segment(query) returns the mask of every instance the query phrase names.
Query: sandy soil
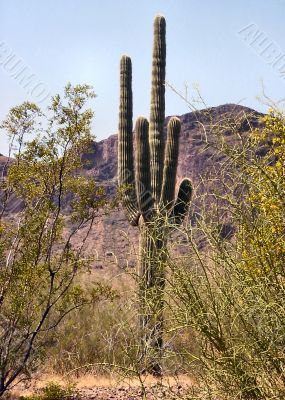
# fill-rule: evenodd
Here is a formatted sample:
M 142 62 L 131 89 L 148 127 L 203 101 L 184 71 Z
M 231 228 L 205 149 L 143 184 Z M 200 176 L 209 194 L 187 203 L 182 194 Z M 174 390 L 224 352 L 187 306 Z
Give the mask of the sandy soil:
M 180 376 L 176 378 L 172 377 L 165 377 L 162 379 L 155 379 L 152 377 L 144 377 L 143 381 L 135 380 L 130 380 L 92 375 L 87 375 L 77 378 L 67 379 L 54 375 L 52 376 L 40 376 L 31 383 L 28 388 L 23 386 L 15 388 L 13 392 L 13 400 L 17 399 L 21 396 L 36 393 L 50 382 L 56 382 L 63 386 L 70 384 L 76 385 L 75 393 L 72 400 L 136 400 L 143 399 L 147 400 L 166 399 L 172 400 L 187 398 L 185 396 L 193 384 L 189 377 L 184 376 Z

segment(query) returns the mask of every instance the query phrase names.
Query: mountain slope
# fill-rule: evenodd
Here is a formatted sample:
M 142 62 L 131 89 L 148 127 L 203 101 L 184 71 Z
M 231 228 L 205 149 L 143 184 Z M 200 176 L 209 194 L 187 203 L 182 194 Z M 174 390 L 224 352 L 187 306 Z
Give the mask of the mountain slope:
M 177 179 L 178 183 L 184 177 L 189 177 L 194 185 L 196 201 L 191 206 L 192 216 L 199 207 L 199 193 L 209 192 L 216 188 L 210 184 L 200 185 L 200 176 L 206 176 L 208 172 L 212 172 L 216 162 L 220 160 L 220 156 L 214 153 L 210 146 L 205 149 L 205 136 L 210 142 L 213 135 L 213 130 L 221 128 L 228 143 L 234 144 L 236 139 L 232 132 L 231 127 L 242 135 L 246 135 L 250 129 L 260 126 L 259 118 L 261 114 L 249 108 L 233 104 L 228 104 L 180 115 L 181 125 L 181 130 Z M 137 228 L 130 227 L 124 215 L 123 210 L 113 210 L 107 215 L 100 215 L 96 220 L 87 243 L 88 251 L 95 256 L 94 268 L 103 269 L 111 263 L 121 268 L 128 264 L 131 267 L 135 266 L 135 262 L 138 245 L 138 235 Z M 83 159 L 89 163 L 81 172 L 94 178 L 98 184 L 104 186 L 109 194 L 115 193 L 117 182 L 117 135 L 113 135 L 106 139 L 93 143 L 89 153 L 83 155 Z M 22 203 L 14 197 L 9 205 L 8 210 L 11 214 L 19 211 Z M 5 173 L 5 168 L 7 164 L 7 158 L 0 155 L 0 170 Z M 169 118 L 167 117 L 165 127 Z
M 196 193 L 196 203 L 191 205 L 192 213 L 199 205 L 199 192 L 214 189 L 209 186 L 199 186 L 200 177 L 212 171 L 216 160 L 221 161 L 220 156 L 214 153 L 210 147 L 205 150 L 205 131 L 210 142 L 214 129 L 222 129 L 228 143 L 234 144 L 236 139 L 231 130 L 237 131 L 242 135 L 246 135 L 250 129 L 260 126 L 259 118 L 263 115 L 249 108 L 233 104 L 227 104 L 195 112 L 191 112 L 180 116 L 181 124 L 179 159 L 177 178 L 178 183 L 184 177 L 188 177 L 192 180 Z M 101 270 L 111 260 L 116 261 L 122 267 L 129 263 L 130 267 L 135 265 L 135 256 L 138 246 L 138 235 L 137 228 L 130 227 L 121 209 L 99 219 L 92 232 L 88 242 L 91 251 L 98 253 L 98 260 L 94 265 Z M 117 135 L 113 135 L 106 139 L 94 144 L 90 154 L 84 156 L 89 162 L 88 168 L 83 172 L 93 177 L 99 183 L 107 187 L 110 193 L 114 193 L 117 182 Z

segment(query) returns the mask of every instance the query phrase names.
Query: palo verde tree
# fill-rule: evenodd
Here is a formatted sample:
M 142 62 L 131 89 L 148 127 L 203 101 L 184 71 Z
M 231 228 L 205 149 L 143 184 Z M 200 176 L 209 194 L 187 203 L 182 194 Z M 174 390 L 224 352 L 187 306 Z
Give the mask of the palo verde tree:
M 49 118 L 45 119 L 43 114 L 36 104 L 27 102 L 11 109 L 2 126 L 10 136 L 12 149 L 15 153 L 15 158 L 7 158 L 1 174 L 0 251 L 0 398 L 13 385 L 26 378 L 36 369 L 43 357 L 47 333 L 58 325 L 70 311 L 90 302 L 95 302 L 111 292 L 102 286 L 94 284 L 88 293 L 78 284 L 76 277 L 91 262 L 84 252 L 84 245 L 94 221 L 98 208 L 105 204 L 105 195 L 101 188 L 97 186 L 94 180 L 78 174 L 82 164 L 82 154 L 89 148 L 92 138 L 91 131 L 92 111 L 86 108 L 86 102 L 95 95 L 88 85 L 69 86 L 65 88 L 64 98 L 58 95 L 53 97 L 49 111 Z M 29 142 L 27 136 L 33 133 L 33 137 Z M 13 204 L 17 204 L 17 209 L 13 209 Z
M 284 112 L 272 108 L 268 114 L 260 117 L 256 129 L 252 122 L 256 122 L 249 112 L 235 116 L 229 125 L 224 118 L 217 124 L 213 125 L 205 143 L 207 150 L 211 149 L 215 157 L 214 175 L 201 176 L 201 182 L 214 186 L 199 197 L 201 205 L 196 225 L 182 229 L 184 252 L 180 259 L 171 260 L 170 267 L 172 271 L 169 281 L 169 297 L 174 305 L 171 311 L 172 331 L 191 335 L 195 344 L 192 349 L 181 354 L 195 376 L 196 382 L 200 381 L 202 398 L 245 399 L 280 399 L 285 397 L 285 306 L 284 302 L 285 286 L 285 123 Z M 231 224 L 234 234 L 222 237 L 219 226 L 226 221 Z M 246 122 L 251 130 L 241 133 L 240 128 Z M 201 250 L 201 237 L 205 239 Z
M 182 180 L 176 201 L 175 197 L 176 177 L 178 159 L 180 124 L 179 118 L 174 117 L 170 119 L 167 129 L 167 139 L 165 144 L 163 128 L 165 120 L 165 76 L 166 54 L 166 23 L 164 17 L 156 16 L 154 23 L 154 30 L 150 121 L 143 117 L 139 117 L 136 123 L 135 130 L 136 150 L 134 163 L 133 150 L 132 94 L 132 70 L 131 59 L 124 55 L 121 60 L 120 67 L 120 102 L 118 148 L 118 165 L 119 185 L 124 187 L 123 202 L 130 223 L 135 226 L 139 226 L 140 234 L 140 288 L 141 318 L 140 327 L 142 339 L 142 356 L 144 370 L 154 374 L 161 374 L 160 356 L 163 344 L 162 338 L 163 332 L 163 294 L 165 282 L 165 276 L 164 265 L 166 254 L 167 225 L 180 224 L 187 212 L 192 192 L 192 186 L 190 180 L 186 178 Z M 150 358 L 146 362 L 146 353 Z

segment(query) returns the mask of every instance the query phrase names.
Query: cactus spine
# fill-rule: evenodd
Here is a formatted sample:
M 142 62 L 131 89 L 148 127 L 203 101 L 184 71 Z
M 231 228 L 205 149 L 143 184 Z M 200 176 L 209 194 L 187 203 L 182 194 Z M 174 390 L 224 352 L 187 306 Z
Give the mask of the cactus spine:
M 164 270 L 167 231 L 165 221 L 171 224 L 180 224 L 187 213 L 192 193 L 192 185 L 188 178 L 182 179 L 176 200 L 175 196 L 176 176 L 177 171 L 180 127 L 180 120 L 175 117 L 171 118 L 167 127 L 167 140 L 164 144 L 163 129 L 165 118 L 165 76 L 166 54 L 166 23 L 164 17 L 156 16 L 154 23 L 154 29 L 150 123 L 143 116 L 137 119 L 135 129 L 136 151 L 134 164 L 133 155 L 132 91 L 132 70 L 131 59 L 127 56 L 121 57 L 120 70 L 120 101 L 118 143 L 118 178 L 120 186 L 124 186 L 123 203 L 128 219 L 132 225 L 139 226 L 140 232 L 140 288 L 142 347 L 143 355 L 148 353 L 149 361 L 145 361 L 144 368 L 149 372 L 155 374 L 161 374 L 160 356 L 162 348 L 163 320 L 163 292 L 165 283 Z

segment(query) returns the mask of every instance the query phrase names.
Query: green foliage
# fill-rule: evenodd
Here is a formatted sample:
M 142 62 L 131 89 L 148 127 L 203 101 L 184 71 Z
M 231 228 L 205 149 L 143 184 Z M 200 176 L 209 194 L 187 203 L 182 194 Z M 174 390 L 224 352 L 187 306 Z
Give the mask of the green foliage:
M 37 394 L 26 396 L 22 396 L 18 399 L 21 400 L 62 400 L 64 399 L 69 400 L 74 399 L 74 395 L 76 394 L 75 385 L 70 385 L 64 388 L 59 384 L 55 382 L 49 382 L 46 386 L 39 390 L 39 393 Z
M 282 399 L 285 394 L 285 354 L 284 350 L 285 336 L 285 307 L 284 300 L 285 290 L 284 259 L 282 253 L 284 245 L 284 200 L 285 196 L 284 161 L 284 118 L 278 113 L 271 113 L 260 121 L 265 125 L 263 130 L 253 130 L 248 137 L 241 137 L 236 131 L 235 144 L 227 143 L 221 127 L 216 128 L 221 131 L 215 139 L 215 149 L 224 155 L 223 160 L 217 167 L 224 172 L 215 196 L 216 201 L 211 197 L 210 202 L 205 193 L 205 210 L 201 210 L 199 218 L 195 225 L 181 230 L 186 248 L 183 258 L 172 261 L 169 294 L 173 300 L 172 319 L 175 323 L 177 331 L 191 331 L 199 351 L 187 351 L 183 354 L 202 386 L 208 385 L 208 398 L 239 399 Z M 234 237 L 221 240 L 217 226 L 226 220 L 230 221 L 236 231 Z M 199 244 L 202 237 L 206 244 L 203 250 L 199 250 Z M 260 155 L 261 148 L 266 150 Z
M 243 244 L 242 252 L 244 261 L 244 267 L 252 272 L 262 276 L 274 270 L 277 271 L 284 268 L 285 242 L 284 238 L 285 232 L 285 221 L 284 214 L 285 202 L 284 200 L 285 188 L 285 118 L 281 111 L 271 109 L 268 115 L 265 115 L 262 119 L 265 128 L 261 132 L 258 130 L 253 132 L 252 139 L 255 145 L 263 149 L 266 153 L 262 159 L 248 166 L 247 174 L 250 178 L 250 185 L 248 189 L 247 208 L 253 212 L 254 217 L 245 219 L 239 231 L 240 239 Z M 259 261 L 261 254 L 264 262 Z M 254 228 L 254 236 L 252 233 Z
M 45 117 L 36 105 L 26 102 L 20 106 L 12 108 L 2 126 L 11 138 L 11 147 L 15 152 L 15 159 L 11 160 L 6 174 L 1 175 L 0 253 L 0 395 L 6 391 L 12 383 L 30 374 L 40 363 L 44 355 L 44 343 L 47 332 L 55 327 L 70 311 L 90 302 L 95 303 L 103 297 L 109 297 L 111 291 L 101 285 L 96 284 L 87 291 L 78 284 L 76 278 L 91 262 L 84 252 L 84 244 L 90 231 L 98 208 L 106 204 L 105 192 L 90 178 L 77 176 L 82 166 L 82 154 L 87 151 L 93 138 L 91 131 L 92 111 L 86 108 L 86 102 L 95 95 L 88 85 L 72 86 L 68 84 L 65 89 L 64 97 L 55 96 L 48 111 L 49 116 Z M 10 213 L 16 201 L 18 212 Z M 25 136 L 32 134 L 33 138 L 29 142 Z M 84 228 L 82 236 L 78 234 Z

